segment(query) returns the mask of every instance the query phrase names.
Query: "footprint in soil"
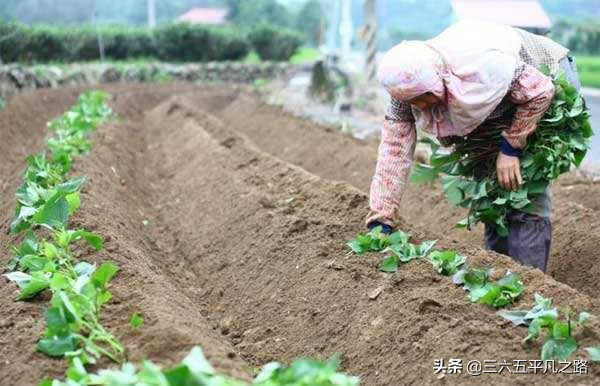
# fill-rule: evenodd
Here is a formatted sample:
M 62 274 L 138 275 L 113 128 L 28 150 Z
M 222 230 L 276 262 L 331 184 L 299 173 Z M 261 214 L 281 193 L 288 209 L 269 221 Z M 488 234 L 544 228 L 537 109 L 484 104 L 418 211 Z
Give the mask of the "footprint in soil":
M 427 299 L 420 303 L 419 308 L 419 313 L 424 314 L 424 313 L 437 312 L 442 306 L 441 304 L 436 301 L 432 299 Z

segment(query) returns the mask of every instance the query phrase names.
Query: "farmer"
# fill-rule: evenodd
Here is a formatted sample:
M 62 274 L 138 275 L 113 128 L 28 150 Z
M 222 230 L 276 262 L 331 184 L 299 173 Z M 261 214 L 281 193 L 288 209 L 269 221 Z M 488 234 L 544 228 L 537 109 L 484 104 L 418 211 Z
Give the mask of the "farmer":
M 416 128 L 436 136 L 447 147 L 456 139 L 499 122 L 506 122 L 498 148 L 495 165 L 499 185 L 507 190 L 517 190 L 522 181 L 519 157 L 528 137 L 535 130 L 539 120 L 550 106 L 554 95 L 553 80 L 537 69 L 544 65 L 554 74 L 563 71 L 570 83 L 579 89 L 579 84 L 574 64 L 567 49 L 549 39 L 518 29 L 490 23 L 465 21 L 455 24 L 433 39 L 426 41 L 405 41 L 389 50 L 381 60 L 378 77 L 391 98 L 383 126 L 377 164 L 370 191 L 370 209 L 366 221 L 369 230 L 379 225 L 385 233 L 391 233 L 397 210 L 410 170 L 417 137 Z M 546 270 L 550 249 L 552 228 L 550 223 L 551 203 L 550 191 L 546 191 L 533 202 L 533 212 L 511 211 L 507 217 L 509 234 L 506 238 L 499 235 L 494 226 L 485 226 L 485 247 L 509 256 L 523 264 Z

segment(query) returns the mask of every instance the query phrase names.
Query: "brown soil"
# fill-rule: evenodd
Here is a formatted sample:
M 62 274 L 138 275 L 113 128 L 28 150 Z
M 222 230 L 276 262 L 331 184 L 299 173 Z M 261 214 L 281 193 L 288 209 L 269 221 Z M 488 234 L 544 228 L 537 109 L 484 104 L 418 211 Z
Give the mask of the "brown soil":
M 86 257 L 94 261 L 113 260 L 122 268 L 112 287 L 116 299 L 106 307 L 106 325 L 125 341 L 132 361 L 147 356 L 168 365 L 181 358 L 192 345 L 201 345 L 217 369 L 248 379 L 250 368 L 274 359 L 288 361 L 297 356 L 327 357 L 336 352 L 344 353 L 343 370 L 361 376 L 363 385 L 477 384 L 492 380 L 494 384 L 591 385 L 600 382 L 600 369 L 592 367 L 588 376 L 487 375 L 483 377 L 449 376 L 438 380 L 431 369 L 435 358 L 514 360 L 537 358 L 537 346 L 522 347 L 525 330 L 511 326 L 486 307 L 469 304 L 462 289 L 436 274 L 424 260 L 404 266 L 396 275 L 381 274 L 376 268 L 379 256 L 356 257 L 347 255 L 343 243 L 363 228 L 362 219 L 367 207 L 366 185 L 373 166 L 373 147 L 267 106 L 257 106 L 253 98 L 236 89 L 195 88 L 191 86 L 128 86 L 107 87 L 114 97 L 112 104 L 121 117 L 95 133 L 93 153 L 77 161 L 75 173 L 89 176 L 82 207 L 72 223 L 105 235 L 106 251 Z M 64 89 L 18 95 L 0 116 L 3 142 L 0 157 L 2 184 L 1 224 L 9 222 L 25 153 L 41 150 L 45 129 L 43 123 L 68 107 L 80 90 Z M 51 360 L 34 352 L 34 344 L 43 329 L 42 315 L 44 302 L 13 302 L 15 286 L 0 282 L 0 380 L 7 385 L 33 385 L 44 375 L 59 376 L 65 368 L 63 360 Z M 473 265 L 488 265 L 522 273 L 527 284 L 524 307 L 536 290 L 554 298 L 557 303 L 600 314 L 600 302 L 535 270 L 521 267 L 508 258 L 479 249 L 440 229 L 439 221 L 418 226 L 407 216 L 398 224 L 419 240 L 439 234 L 441 247 L 456 248 L 468 255 Z M 580 337 L 583 346 L 598 343 L 600 323 L 596 320 Z M 141 312 L 147 321 L 139 331 L 130 330 L 127 319 L 134 312 Z M 1 233 L 0 246 L 4 252 L 14 239 Z M 417 203 L 436 202 L 431 192 Z M 374 300 L 368 296 L 373 290 L 382 291 Z
M 286 113 L 279 108 L 267 105 L 247 94 L 241 94 L 225 109 L 219 113 L 229 127 L 245 134 L 263 150 L 325 178 L 346 181 L 364 192 L 368 192 L 371 178 L 375 167 L 377 142 L 356 140 L 334 129 L 318 125 Z M 600 226 L 600 183 L 569 175 L 563 177 L 553 186 L 554 208 L 553 218 L 554 240 L 548 272 L 560 281 L 595 296 L 600 289 Z M 454 223 L 466 216 L 466 211 L 449 205 L 439 186 L 409 184 L 404 194 L 399 212 L 405 221 L 434 235 L 445 235 L 451 239 L 468 245 L 479 246 L 483 244 L 483 226 L 470 231 L 454 228 Z

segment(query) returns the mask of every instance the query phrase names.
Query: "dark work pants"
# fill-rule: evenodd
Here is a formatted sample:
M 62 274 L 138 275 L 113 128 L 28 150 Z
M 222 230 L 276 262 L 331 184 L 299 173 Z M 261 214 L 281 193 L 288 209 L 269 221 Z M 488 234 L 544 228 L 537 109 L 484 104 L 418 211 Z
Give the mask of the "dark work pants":
M 550 220 L 552 201 L 552 195 L 549 187 L 544 193 L 532 200 L 532 208 L 529 214 L 514 210 L 507 215 L 509 233 L 508 237 L 502 237 L 497 234 L 495 227 L 485 225 L 485 248 L 511 257 L 516 261 L 524 265 L 538 268 L 544 272 L 546 272 L 550 251 L 552 235 L 552 226 Z
M 485 244 L 486 248 L 511 257 L 516 261 L 524 265 L 534 267 L 546 272 L 550 251 L 552 235 L 552 226 L 549 218 L 539 216 L 516 211 L 514 211 L 507 216 L 509 231 L 508 237 L 500 237 L 493 226 L 485 225 Z

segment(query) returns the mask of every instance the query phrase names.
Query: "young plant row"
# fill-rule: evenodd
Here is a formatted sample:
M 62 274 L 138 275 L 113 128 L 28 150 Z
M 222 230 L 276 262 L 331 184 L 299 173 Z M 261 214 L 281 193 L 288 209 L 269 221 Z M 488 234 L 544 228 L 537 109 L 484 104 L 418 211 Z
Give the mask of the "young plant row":
M 469 216 L 457 223 L 457 227 L 470 229 L 474 224 L 480 221 L 495 227 L 500 235 L 506 236 L 508 232 L 506 216 L 509 211 L 516 210 L 527 212 L 533 208 L 532 200 L 544 193 L 552 181 L 556 180 L 560 175 L 570 170 L 571 165 L 580 165 L 590 145 L 593 131 L 589 121 L 589 113 L 582 97 L 563 75 L 553 80 L 556 92 L 550 107 L 542 118 L 527 144 L 520 159 L 524 183 L 515 191 L 507 191 L 498 184 L 495 163 L 502 138 L 501 132 L 511 124 L 510 120 L 485 124 L 465 137 L 456 140 L 451 153 L 442 147 L 435 139 L 427 138 L 421 141 L 430 145 L 432 153 L 428 165 L 418 163 L 410 179 L 416 183 L 432 182 L 441 175 L 443 189 L 448 200 L 451 204 L 469 209 Z
M 174 367 L 164 370 L 150 361 L 143 361 L 139 369 L 130 363 L 126 363 L 119 369 L 105 369 L 95 373 L 87 373 L 82 366 L 76 377 L 72 377 L 65 382 L 45 380 L 39 386 L 173 386 L 251 386 L 247 382 L 237 380 L 217 373 L 208 361 L 199 347 L 194 347 L 186 358 L 179 364 Z M 357 377 L 349 376 L 338 372 L 339 362 L 338 357 L 334 357 L 326 363 L 309 359 L 297 359 L 288 368 L 276 362 L 265 365 L 255 378 L 251 385 L 262 386 L 359 386 L 359 381 Z
M 62 116 L 48 123 L 53 135 L 47 141 L 49 152 L 28 156 L 22 184 L 16 191 L 17 202 L 14 218 L 10 225 L 10 231 L 14 234 L 26 234 L 21 242 L 11 248 L 12 256 L 6 277 L 21 289 L 17 300 L 28 300 L 47 290 L 52 294 L 49 306 L 45 312 L 46 330 L 37 345 L 37 350 L 51 357 L 68 357 L 72 369 L 96 362 L 102 355 L 120 363 L 124 358 L 125 350 L 122 344 L 100 324 L 101 308 L 113 297 L 106 286 L 118 270 L 114 264 L 106 262 L 98 266 L 75 258 L 74 245 L 84 243 L 99 252 L 104 245 L 100 236 L 83 229 L 68 229 L 68 220 L 81 205 L 80 191 L 85 182 L 85 177 L 68 178 L 75 157 L 84 154 L 90 150 L 89 134 L 111 117 L 112 113 L 106 102 L 107 94 L 100 92 L 88 92 L 80 96 L 76 104 Z
M 379 252 L 390 253 L 379 263 L 379 270 L 386 272 L 397 272 L 400 264 L 426 257 L 436 272 L 445 276 L 451 276 L 454 283 L 463 287 L 468 293 L 469 300 L 474 303 L 484 304 L 496 309 L 504 308 L 515 303 L 521 296 L 525 288 L 523 281 L 518 274 L 507 271 L 504 276 L 497 280 L 492 280 L 492 269 L 487 267 L 468 267 L 466 257 L 454 251 L 445 251 L 433 250 L 436 241 L 425 241 L 417 245 L 409 242 L 410 237 L 402 231 L 397 231 L 388 235 L 381 232 L 381 227 L 377 227 L 366 234 L 360 234 L 346 244 L 354 254 L 361 255 L 367 252 Z M 552 306 L 552 300 L 535 293 L 535 304 L 531 310 L 513 310 L 500 312 L 499 315 L 515 324 L 528 326 L 530 332 L 524 341 L 532 341 L 544 336 L 540 354 L 542 360 L 556 359 L 565 360 L 577 351 L 578 345 L 572 333 L 578 328 L 583 328 L 591 316 L 586 312 L 582 312 L 575 319 L 570 311 L 566 311 L 561 315 L 556 308 Z M 585 348 L 592 361 L 600 361 L 600 347 Z
M 37 345 L 37 350 L 52 357 L 67 357 L 69 364 L 65 381 L 44 379 L 40 386 L 85 386 L 89 385 L 118 386 L 129 385 L 133 386 L 218 385 L 242 386 L 248 384 L 216 373 L 198 347 L 179 365 L 164 371 L 151 362 L 145 361 L 138 372 L 132 363 L 124 363 L 120 370 L 105 369 L 91 375 L 85 368 L 104 356 L 120 364 L 127 358 L 124 346 L 100 324 L 101 308 L 113 298 L 107 286 L 118 270 L 117 266 L 109 261 L 98 266 L 75 258 L 74 247 L 78 244 L 85 244 L 99 252 L 103 247 L 102 237 L 83 229 L 68 229 L 69 219 L 81 204 L 80 192 L 86 178 L 68 178 L 75 157 L 87 153 L 91 147 L 88 135 L 113 115 L 107 103 L 107 94 L 100 92 L 89 92 L 82 95 L 74 106 L 61 117 L 48 124 L 54 135 L 48 140 L 49 152 L 28 157 L 23 182 L 17 191 L 17 205 L 10 229 L 13 234 L 24 234 L 22 241 L 11 248 L 12 256 L 5 276 L 20 288 L 18 299 L 22 301 L 30 299 L 45 291 L 50 291 L 52 296 L 45 314 L 47 328 Z M 275 362 L 265 365 L 253 384 L 264 386 L 358 386 L 358 379 L 338 372 L 339 361 L 334 358 L 327 363 L 306 359 L 296 360 L 289 368 Z M 132 328 L 139 328 L 144 323 L 141 315 L 133 314 L 130 321 Z

